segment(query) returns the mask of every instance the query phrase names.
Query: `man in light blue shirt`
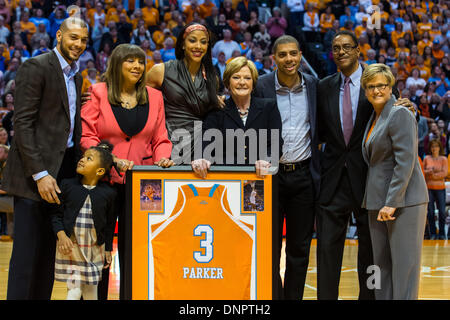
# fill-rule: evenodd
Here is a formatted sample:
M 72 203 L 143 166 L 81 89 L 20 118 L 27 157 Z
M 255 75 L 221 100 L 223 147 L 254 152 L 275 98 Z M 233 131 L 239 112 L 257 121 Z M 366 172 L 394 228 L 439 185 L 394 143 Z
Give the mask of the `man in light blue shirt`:
M 299 71 L 300 63 L 302 55 L 298 41 L 290 36 L 282 36 L 275 41 L 273 48 L 274 59 L 277 65 L 277 71 L 264 75 L 258 80 L 255 94 L 262 97 L 275 99 L 281 116 L 283 145 L 278 174 L 279 204 L 278 218 L 274 224 L 273 245 L 274 254 L 273 267 L 274 299 L 302 299 L 304 290 L 309 260 L 310 245 L 314 229 L 315 207 L 315 199 L 319 191 L 319 184 L 320 180 L 318 140 L 316 125 L 316 90 L 317 80 L 312 76 Z M 282 237 L 282 229 L 284 218 L 286 222 L 286 270 L 284 280 L 284 288 L 281 290 L 281 280 L 279 274 L 279 267 Z

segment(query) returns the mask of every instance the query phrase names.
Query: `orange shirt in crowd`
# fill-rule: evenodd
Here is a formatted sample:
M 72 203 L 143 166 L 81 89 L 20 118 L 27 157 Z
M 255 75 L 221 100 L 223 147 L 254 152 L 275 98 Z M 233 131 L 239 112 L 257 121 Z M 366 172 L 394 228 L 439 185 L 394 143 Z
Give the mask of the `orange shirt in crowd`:
M 320 17 L 320 22 L 321 32 L 324 33 L 328 31 L 328 29 L 331 29 L 335 18 L 334 14 L 327 15 L 326 13 L 322 13 Z
M 431 22 L 425 23 L 420 22 L 420 23 L 417 24 L 417 27 L 420 34 L 424 34 L 422 33 L 426 31 L 431 31 L 432 27 L 432 23 Z
M 13 0 L 7 1 L 5 0 L 5 2 L 10 7 L 15 10 L 19 5 L 19 1 L 21 0 Z M 32 9 L 32 4 L 31 0 L 25 0 L 25 5 L 28 9 Z
M 425 47 L 429 46 L 430 48 L 432 45 L 432 41 L 428 39 L 424 39 L 422 40 L 421 40 L 417 43 L 418 51 L 420 55 L 424 55 L 423 54 Z
M 359 38 L 362 34 L 366 33 L 367 29 L 368 28 L 364 27 L 361 23 L 361 25 L 356 26 L 354 30 L 354 32 L 357 38 Z
M 368 59 L 367 55 L 367 51 L 371 49 L 371 46 L 367 43 L 366 42 L 363 46 L 359 45 L 360 51 L 363 56 L 365 61 Z
M 400 57 L 399 56 L 400 51 L 401 52 L 405 52 L 408 57 L 410 53 L 410 49 L 405 47 L 406 48 L 397 48 L 395 49 L 396 53 L 396 58 Z
M 445 56 L 445 52 L 444 51 L 440 49 L 438 50 L 432 49 L 432 54 L 433 56 L 437 61 L 439 65 L 441 63 L 444 56 Z
M 150 8 L 149 7 L 145 7 L 141 9 L 143 17 L 147 28 L 150 26 L 157 26 L 159 23 L 159 11 L 155 8 L 154 7 Z
M 425 175 L 425 179 L 427 184 L 427 188 L 433 190 L 440 190 L 445 189 L 445 178 L 448 174 L 448 161 L 447 157 L 443 156 L 439 156 L 438 158 L 434 158 L 430 155 L 427 155 L 423 162 Z
M 186 17 L 185 19 L 186 23 L 189 23 L 193 21 L 193 17 L 195 11 L 196 12 L 200 15 L 198 16 L 202 16 L 202 9 L 199 7 L 197 6 L 194 10 L 190 4 L 189 6 L 187 6 L 183 13 L 184 13 Z
M 426 9 L 425 9 L 421 7 L 415 7 L 411 10 L 418 16 L 421 17 L 422 15 L 427 13 Z
M 428 1 L 428 6 L 427 8 L 427 3 L 425 1 L 421 1 L 421 5 L 422 7 L 425 11 L 426 12 L 431 12 L 432 8 L 433 8 L 434 4 L 432 1 Z
M 426 81 L 431 77 L 431 73 L 430 68 L 426 67 L 425 65 L 421 66 L 417 66 L 419 65 L 415 66 L 418 68 L 420 73 L 420 77 L 424 79 Z
M 404 37 L 405 33 L 404 31 L 400 32 L 399 32 L 395 30 L 391 32 L 391 40 L 395 48 L 399 47 L 398 46 L 398 39 Z
M 397 80 L 402 80 L 406 81 L 406 80 L 409 76 L 411 72 L 411 66 L 407 63 L 400 64 L 398 61 L 394 63 L 394 67 L 396 68 L 397 72 Z
M 424 56 L 424 65 L 431 70 L 432 60 L 430 57 L 425 58 Z
M 211 16 L 212 12 L 212 10 L 215 6 L 213 2 L 208 3 L 210 4 L 206 4 L 204 3 L 199 6 L 200 12 L 200 16 L 204 19 L 205 19 L 210 16 Z
M 114 7 L 112 7 L 107 11 L 105 21 L 105 25 L 108 25 L 108 22 L 113 21 L 116 23 L 118 23 L 120 14 L 123 13 L 127 16 L 127 22 L 130 23 L 130 20 L 125 9 L 124 10 L 123 8 L 121 13 L 118 13 L 117 9 Z
M 20 22 L 22 31 L 28 31 L 28 37 L 31 38 L 31 37 L 37 30 L 37 29 L 34 23 L 29 21 L 28 22 L 24 22 L 22 21 Z

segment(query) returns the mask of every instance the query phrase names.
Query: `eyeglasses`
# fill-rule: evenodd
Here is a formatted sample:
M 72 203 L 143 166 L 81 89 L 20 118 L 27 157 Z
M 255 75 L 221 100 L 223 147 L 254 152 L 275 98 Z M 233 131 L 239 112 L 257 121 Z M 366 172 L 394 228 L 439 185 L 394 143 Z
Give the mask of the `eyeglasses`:
M 349 44 L 346 44 L 341 47 L 342 46 L 333 46 L 332 49 L 333 53 L 338 53 L 343 49 L 346 53 L 357 47 L 357 45 L 353 46 Z
M 388 86 L 388 84 L 380 84 L 376 85 L 370 85 L 366 87 L 366 91 L 373 92 L 376 88 L 379 91 L 384 91 Z

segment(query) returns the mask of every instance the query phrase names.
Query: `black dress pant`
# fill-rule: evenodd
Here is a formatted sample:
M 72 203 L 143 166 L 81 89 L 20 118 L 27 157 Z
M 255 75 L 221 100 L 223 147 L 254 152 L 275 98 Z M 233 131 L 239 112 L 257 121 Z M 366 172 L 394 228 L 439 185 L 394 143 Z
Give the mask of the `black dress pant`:
M 344 169 L 334 196 L 329 204 L 320 204 L 317 214 L 317 272 L 318 300 L 337 300 L 339 295 L 339 286 L 343 255 L 348 222 L 353 212 L 356 221 L 358 240 L 358 254 L 357 263 L 359 286 L 359 300 L 375 300 L 374 291 L 367 288 L 367 280 L 371 273 L 367 273 L 367 268 L 373 264 L 373 257 L 367 210 L 361 208 L 359 203 L 354 198 L 348 174 L 346 169 Z
M 125 224 L 126 202 L 126 189 L 124 184 L 115 184 L 115 186 L 117 193 L 115 204 L 116 216 L 118 219 L 118 253 L 119 259 L 120 279 L 122 284 L 126 273 L 125 270 L 124 256 L 125 248 Z M 98 300 L 107 300 L 108 298 L 109 277 L 110 271 L 110 267 L 102 270 L 102 279 L 98 285 Z M 125 289 L 123 285 L 121 285 L 119 295 L 120 293 L 120 300 L 124 299 L 125 293 L 124 295 Z
M 309 261 L 310 246 L 314 227 L 315 210 L 314 206 L 314 186 L 309 167 L 309 160 L 296 164 L 295 170 L 291 171 L 284 170 L 281 163 L 278 175 L 279 187 L 279 236 L 279 248 L 276 253 L 281 254 L 282 233 L 283 221 L 286 217 L 286 266 L 283 291 L 284 299 L 302 299 Z M 275 270 L 279 272 L 279 267 L 280 255 L 275 261 Z
M 53 288 L 56 245 L 56 238 L 52 228 L 49 204 L 43 200 L 39 201 L 16 196 L 14 198 L 14 237 L 13 248 L 9 267 L 7 297 L 8 300 L 50 300 Z M 57 179 L 58 184 L 62 179 L 69 178 L 73 178 L 76 174 L 76 163 L 74 147 L 66 150 L 62 165 L 58 174 Z

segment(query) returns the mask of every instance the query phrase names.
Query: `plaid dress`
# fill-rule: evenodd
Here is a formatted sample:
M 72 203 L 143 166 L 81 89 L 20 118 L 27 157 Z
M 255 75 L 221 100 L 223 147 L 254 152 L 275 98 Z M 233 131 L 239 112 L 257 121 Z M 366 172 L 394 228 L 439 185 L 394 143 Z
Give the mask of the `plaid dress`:
M 97 237 L 94 225 L 90 195 L 88 195 L 77 217 L 73 232 L 70 238 L 74 245 L 72 251 L 69 255 L 65 255 L 56 250 L 55 269 L 55 280 L 69 283 L 67 286 L 80 287 L 80 284 L 97 285 L 101 279 L 104 262 L 104 245 L 97 245 Z M 84 185 L 85 188 L 91 189 L 96 186 L 88 186 Z

